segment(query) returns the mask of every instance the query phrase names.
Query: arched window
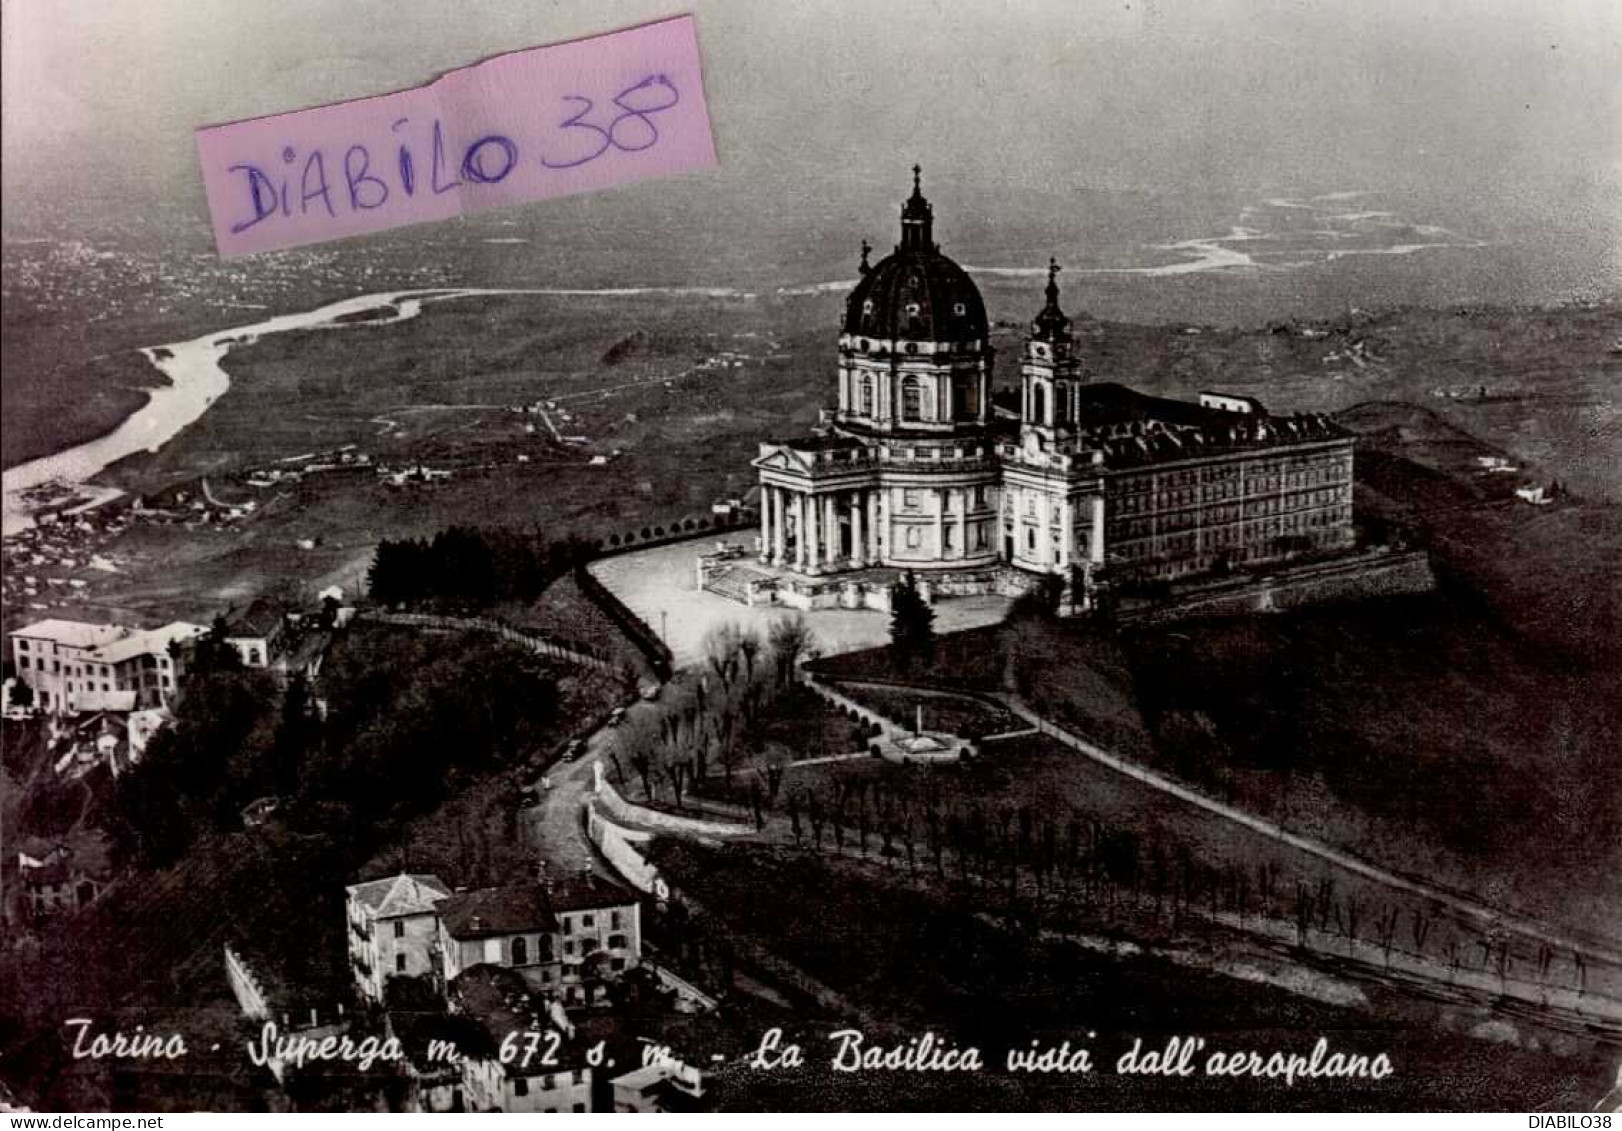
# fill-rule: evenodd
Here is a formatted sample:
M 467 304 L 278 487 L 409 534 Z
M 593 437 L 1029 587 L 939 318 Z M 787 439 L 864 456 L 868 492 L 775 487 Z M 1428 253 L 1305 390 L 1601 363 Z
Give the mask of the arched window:
M 527 965 L 529 961 L 528 946 L 527 939 L 522 936 L 513 937 L 511 948 L 512 966 L 519 966 Z
M 1044 387 L 1038 384 L 1032 384 L 1032 423 L 1045 423 L 1046 415 L 1046 400 Z
M 858 411 L 860 415 L 871 416 L 874 412 L 874 381 L 872 375 L 865 375 L 861 381 L 859 394 Z
M 922 391 L 921 384 L 918 378 L 909 376 L 903 380 L 901 394 L 901 414 L 903 421 L 922 421 Z

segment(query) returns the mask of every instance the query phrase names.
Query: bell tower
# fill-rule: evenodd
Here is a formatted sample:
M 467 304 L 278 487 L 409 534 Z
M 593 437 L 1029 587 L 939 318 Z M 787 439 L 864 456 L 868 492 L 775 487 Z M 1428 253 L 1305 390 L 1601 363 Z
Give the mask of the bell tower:
M 1071 321 L 1060 308 L 1057 277 L 1061 267 L 1050 258 L 1045 305 L 1032 322 L 1022 361 L 1022 431 L 1034 431 L 1048 441 L 1074 429 L 1076 421 L 1076 388 L 1084 378 L 1077 352 Z

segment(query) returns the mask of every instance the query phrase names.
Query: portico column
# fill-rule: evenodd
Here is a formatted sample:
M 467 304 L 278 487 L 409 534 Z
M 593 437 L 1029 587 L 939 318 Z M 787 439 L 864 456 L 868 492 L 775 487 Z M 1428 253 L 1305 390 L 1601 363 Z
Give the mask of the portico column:
M 805 496 L 797 491 L 792 497 L 792 508 L 795 520 L 796 539 L 793 568 L 798 572 L 804 572 L 806 568 L 806 550 L 807 540 Z
M 805 516 L 805 531 L 803 539 L 806 548 L 803 555 L 804 571 L 812 573 L 817 571 L 819 564 L 819 519 L 818 512 L 820 504 L 814 495 L 807 494 L 801 497 L 802 506 Z
M 824 537 L 825 541 L 823 563 L 828 569 L 836 568 L 838 564 L 839 534 L 837 495 L 830 493 L 823 500 Z
M 882 559 L 880 515 L 882 496 L 882 489 L 867 492 L 869 540 L 868 560 L 870 564 L 879 564 Z
M 770 537 L 772 494 L 772 487 L 762 483 L 760 497 L 759 558 L 762 563 L 770 562 Z
M 1074 559 L 1075 549 L 1073 514 L 1073 504 L 1067 497 L 1062 504 L 1061 515 L 1061 542 L 1063 549 L 1062 556 L 1057 564 L 1062 565 L 1067 565 Z
M 785 491 L 779 487 L 772 488 L 775 499 L 775 513 L 773 523 L 772 565 L 780 567 L 784 564 L 786 519 L 785 510 L 787 501 Z
M 936 526 L 936 552 L 939 559 L 945 559 L 945 515 L 949 490 L 944 488 L 935 490 L 936 505 L 935 512 Z
M 1009 524 L 1009 516 L 1013 506 L 1012 489 L 1004 484 L 998 492 L 996 514 L 996 528 L 994 532 L 994 545 L 997 549 L 999 559 L 1003 559 L 1005 549 L 1009 541 L 1014 539 L 1018 531 L 1013 531 Z M 1012 564 L 1011 558 L 1007 564 Z
M 962 488 L 959 493 L 959 507 L 957 522 L 959 557 L 964 558 L 969 557 L 969 549 L 967 541 L 967 514 L 971 496 L 969 488 Z
M 1097 494 L 1090 499 L 1091 521 L 1091 536 L 1089 550 L 1089 560 L 1095 565 L 1101 565 L 1104 560 L 1104 532 L 1105 528 L 1104 501 L 1102 494 Z
M 875 564 L 884 564 L 889 552 L 890 487 L 882 487 L 875 492 L 873 516 L 874 560 Z
M 857 569 L 866 566 L 866 551 L 863 526 L 863 510 L 867 504 L 864 492 L 858 491 L 852 493 L 850 506 L 852 563 Z

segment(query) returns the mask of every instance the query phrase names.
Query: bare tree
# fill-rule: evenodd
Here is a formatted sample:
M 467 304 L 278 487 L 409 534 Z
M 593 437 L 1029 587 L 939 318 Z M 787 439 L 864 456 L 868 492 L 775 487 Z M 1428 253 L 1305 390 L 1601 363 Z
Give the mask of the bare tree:
M 734 624 L 728 623 L 711 628 L 704 638 L 703 649 L 707 664 L 719 681 L 723 692 L 728 692 L 737 675 L 740 662 L 739 646 L 740 642 L 740 629 Z
M 762 640 L 757 632 L 752 629 L 739 630 L 737 641 L 737 650 L 743 661 L 745 668 L 745 680 L 749 683 L 753 683 L 755 675 L 757 661 L 763 646 Z
M 1385 965 L 1389 967 L 1394 938 L 1399 917 L 1399 911 L 1394 907 L 1387 906 L 1376 920 L 1376 927 Z
M 640 690 L 641 676 L 636 664 L 627 658 L 617 670 L 618 688 L 622 696 L 629 699 L 635 697 Z
M 815 644 L 815 635 L 801 613 L 781 618 L 773 623 L 768 634 L 768 642 L 772 653 L 779 686 L 787 685 L 793 678 L 796 665 L 813 651 Z
M 789 795 L 787 802 L 787 810 L 793 835 L 797 846 L 801 844 L 803 835 L 798 798 L 798 793 Z
M 636 747 L 629 758 L 633 767 L 637 772 L 642 783 L 644 799 L 652 802 L 655 798 L 652 775 L 654 767 L 653 760 L 648 750 L 644 747 Z
M 1430 932 L 1432 923 L 1430 919 L 1416 909 L 1412 911 L 1411 934 L 1417 953 L 1424 954 L 1425 944 Z
M 683 806 L 683 797 L 688 769 L 687 765 L 679 761 L 672 761 L 664 767 L 665 775 L 671 786 L 676 808 L 680 810 Z

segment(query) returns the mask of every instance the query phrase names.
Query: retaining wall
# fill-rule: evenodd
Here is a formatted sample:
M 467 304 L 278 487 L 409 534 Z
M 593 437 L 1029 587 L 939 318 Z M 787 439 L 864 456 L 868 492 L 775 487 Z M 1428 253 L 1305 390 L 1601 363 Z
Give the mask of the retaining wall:
M 1130 624 L 1163 624 L 1196 617 L 1227 616 L 1284 611 L 1326 602 L 1430 592 L 1436 585 L 1427 555 L 1421 551 L 1373 553 L 1344 562 L 1316 564 L 1278 572 L 1255 580 L 1182 593 L 1140 608 L 1118 610 L 1118 621 Z

